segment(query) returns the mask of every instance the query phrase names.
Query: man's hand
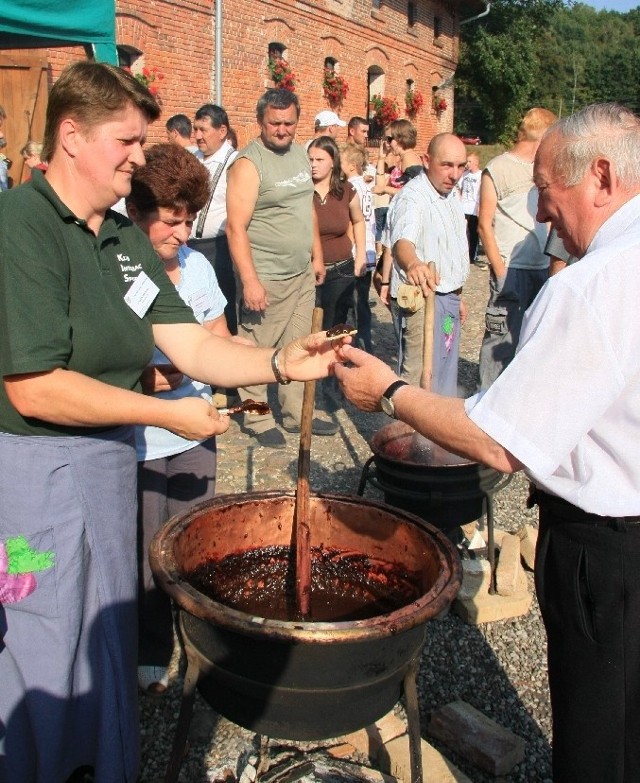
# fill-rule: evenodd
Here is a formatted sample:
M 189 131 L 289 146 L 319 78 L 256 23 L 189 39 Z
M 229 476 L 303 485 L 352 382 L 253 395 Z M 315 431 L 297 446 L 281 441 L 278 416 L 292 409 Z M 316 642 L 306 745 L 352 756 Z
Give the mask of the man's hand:
M 361 350 L 348 345 L 341 347 L 339 353 L 343 360 L 348 362 L 353 366 L 347 367 L 342 364 L 336 364 L 333 371 L 346 397 L 361 410 L 371 412 L 380 410 L 380 399 L 385 390 L 398 378 L 388 366 L 375 357 Z
M 413 285 L 420 287 L 425 297 L 429 295 L 432 291 L 435 291 L 440 281 L 440 277 L 436 270 L 435 262 L 424 262 L 416 261 L 406 269 L 406 275 L 409 282 Z
M 255 311 L 263 311 L 267 309 L 269 303 L 265 289 L 257 278 L 248 284 L 243 283 L 243 299 L 244 305 L 248 310 Z
M 466 301 L 460 296 L 460 321 L 462 326 L 466 323 L 468 316 L 468 307 Z

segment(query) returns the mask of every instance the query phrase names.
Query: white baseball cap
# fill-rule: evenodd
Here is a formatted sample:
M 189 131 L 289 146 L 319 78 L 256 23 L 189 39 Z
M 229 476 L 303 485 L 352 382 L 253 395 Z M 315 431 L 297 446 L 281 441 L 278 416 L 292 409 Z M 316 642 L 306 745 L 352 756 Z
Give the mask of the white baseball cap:
M 315 125 L 319 127 L 328 127 L 334 125 L 341 127 L 346 127 L 347 123 L 339 118 L 339 116 L 334 112 L 326 110 L 318 113 L 315 118 Z

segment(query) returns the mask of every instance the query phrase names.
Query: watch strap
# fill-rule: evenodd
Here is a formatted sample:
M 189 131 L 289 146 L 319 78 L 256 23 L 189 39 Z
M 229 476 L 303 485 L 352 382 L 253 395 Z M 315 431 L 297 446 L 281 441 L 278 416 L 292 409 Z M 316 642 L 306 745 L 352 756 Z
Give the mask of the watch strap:
M 404 386 L 409 385 L 407 381 L 403 380 L 397 380 L 392 383 L 385 391 L 382 395 L 382 399 L 386 400 L 390 405 L 391 409 L 394 409 L 392 398 L 398 389 Z

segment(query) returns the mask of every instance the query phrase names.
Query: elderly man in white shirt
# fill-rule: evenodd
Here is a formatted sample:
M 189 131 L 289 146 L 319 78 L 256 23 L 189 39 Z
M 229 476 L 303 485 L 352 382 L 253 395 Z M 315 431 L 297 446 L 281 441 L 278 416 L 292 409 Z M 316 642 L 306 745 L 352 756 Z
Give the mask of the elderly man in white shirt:
M 336 366 L 335 372 L 348 398 L 367 411 L 383 408 L 445 448 L 508 473 L 523 469 L 535 485 L 531 500 L 539 506 L 540 525 L 535 568 L 537 594 L 548 637 L 548 667 L 553 719 L 553 779 L 555 783 L 634 783 L 640 779 L 640 350 L 640 320 L 637 316 L 640 281 L 640 118 L 617 104 L 592 105 L 552 126 L 543 138 L 535 158 L 534 179 L 539 194 L 537 218 L 556 229 L 568 252 L 580 259 L 547 282 L 526 314 L 516 356 L 492 386 L 466 401 L 441 397 L 404 384 L 381 362 L 348 346 L 340 352 L 354 367 Z
M 188 245 L 203 254 L 209 261 L 215 270 L 220 288 L 227 301 L 225 316 L 229 330 L 233 336 L 237 333 L 236 294 L 236 285 L 234 272 L 225 231 L 227 216 L 226 205 L 227 171 L 237 154 L 228 139 L 230 127 L 227 113 L 222 107 L 212 104 L 205 104 L 197 110 L 193 124 L 195 140 L 198 146 L 196 156 L 209 171 L 212 193 L 210 200 L 197 215 Z
M 434 137 L 429 144 L 426 159 L 426 171 L 408 182 L 391 202 L 388 217 L 394 262 L 390 285 L 393 315 L 400 323 L 401 341 L 399 362 L 400 374 L 412 383 L 419 385 L 424 372 L 431 373 L 431 388 L 439 393 L 455 395 L 457 390 L 457 371 L 461 323 L 464 319 L 465 311 L 460 295 L 469 271 L 469 258 L 464 214 L 454 189 L 465 169 L 467 156 L 463 143 L 453 134 L 443 133 Z M 432 368 L 423 368 L 424 314 L 422 307 L 414 312 L 402 308 L 397 300 L 400 286 L 408 283 L 420 287 L 426 297 L 432 290 L 436 292 L 433 362 Z

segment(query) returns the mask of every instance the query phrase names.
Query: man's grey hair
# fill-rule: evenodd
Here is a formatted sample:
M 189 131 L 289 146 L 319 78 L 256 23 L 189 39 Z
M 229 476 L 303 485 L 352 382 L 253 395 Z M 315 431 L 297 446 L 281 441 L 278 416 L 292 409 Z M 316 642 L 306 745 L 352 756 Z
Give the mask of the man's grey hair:
M 297 96 L 292 91 L 281 88 L 270 88 L 260 98 L 257 103 L 256 110 L 256 115 L 258 123 L 262 121 L 267 107 L 271 107 L 281 110 L 288 109 L 291 105 L 295 106 L 297 118 L 300 114 L 300 105 Z
M 578 112 L 555 123 L 548 132 L 556 137 L 552 155 L 552 168 L 567 186 L 574 186 L 582 180 L 593 160 L 599 157 L 605 157 L 613 163 L 615 172 L 624 188 L 634 188 L 640 186 L 640 119 L 630 110 L 617 103 L 592 104 Z

